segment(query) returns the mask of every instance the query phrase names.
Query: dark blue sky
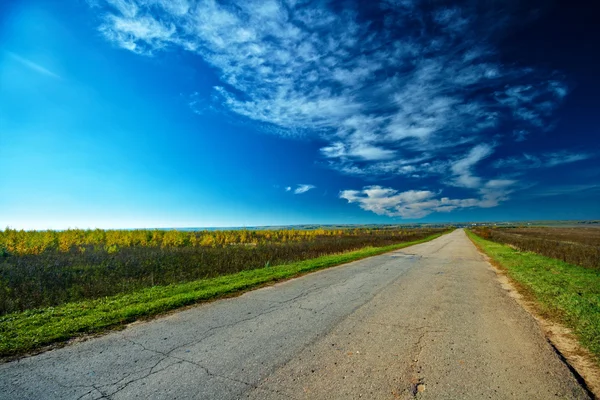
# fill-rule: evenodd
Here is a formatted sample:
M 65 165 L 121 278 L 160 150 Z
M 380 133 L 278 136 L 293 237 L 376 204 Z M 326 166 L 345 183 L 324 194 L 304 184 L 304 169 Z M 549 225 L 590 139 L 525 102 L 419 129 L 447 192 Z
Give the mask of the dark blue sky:
M 0 225 L 18 228 L 239 226 L 315 223 L 373 223 L 545 219 L 600 219 L 599 109 L 600 59 L 596 48 L 600 38 L 594 10 L 584 2 L 454 2 L 403 0 L 372 2 L 284 1 L 98 0 L 62 2 L 50 1 L 4 1 L 0 6 Z

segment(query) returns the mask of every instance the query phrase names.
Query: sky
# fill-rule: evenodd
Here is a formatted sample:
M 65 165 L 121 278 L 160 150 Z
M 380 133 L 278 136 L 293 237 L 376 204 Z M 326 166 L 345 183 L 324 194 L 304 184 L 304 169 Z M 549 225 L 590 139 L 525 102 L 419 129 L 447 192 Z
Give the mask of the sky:
M 207 227 L 283 225 L 590 219 L 600 219 L 600 60 L 597 56 L 600 30 L 588 1 L 479 1 L 391 0 L 374 1 L 238 0 L 223 1 L 168 0 L 4 0 L 0 7 L 0 226 L 21 229 Z

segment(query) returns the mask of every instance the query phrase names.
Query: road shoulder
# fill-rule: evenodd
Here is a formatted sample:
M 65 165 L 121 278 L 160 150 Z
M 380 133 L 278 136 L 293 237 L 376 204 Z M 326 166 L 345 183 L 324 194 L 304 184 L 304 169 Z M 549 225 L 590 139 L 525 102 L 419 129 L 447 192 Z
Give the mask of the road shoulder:
M 557 321 L 544 317 L 540 311 L 540 306 L 524 286 L 510 277 L 503 265 L 489 256 L 481 246 L 470 238 L 474 245 L 489 264 L 491 269 L 495 274 L 500 285 L 507 293 L 511 297 L 536 320 L 540 328 L 548 341 L 557 354 L 592 398 L 600 399 L 600 367 L 591 353 L 581 345 L 571 329 Z

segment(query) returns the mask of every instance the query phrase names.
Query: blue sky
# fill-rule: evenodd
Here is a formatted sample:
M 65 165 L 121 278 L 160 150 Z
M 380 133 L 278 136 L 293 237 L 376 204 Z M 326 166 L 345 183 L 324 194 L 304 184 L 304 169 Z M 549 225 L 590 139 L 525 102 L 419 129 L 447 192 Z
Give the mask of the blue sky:
M 594 47 L 600 37 L 591 13 L 548 2 L 489 2 L 488 9 L 471 4 L 404 0 L 372 2 L 286 1 L 97 0 L 61 2 L 8 0 L 0 4 L 0 225 L 26 229 L 242 226 L 318 223 L 378 223 L 544 219 L 600 219 L 599 117 L 597 113 L 600 65 Z

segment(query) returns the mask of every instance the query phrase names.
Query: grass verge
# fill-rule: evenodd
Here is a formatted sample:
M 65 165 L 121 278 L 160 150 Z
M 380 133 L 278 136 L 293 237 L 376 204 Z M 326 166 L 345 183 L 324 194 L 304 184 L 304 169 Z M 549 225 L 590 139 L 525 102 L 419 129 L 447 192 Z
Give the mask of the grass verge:
M 368 247 L 354 251 L 324 256 L 295 263 L 250 270 L 214 278 L 167 286 L 157 286 L 126 294 L 122 294 L 104 298 L 64 304 L 59 306 L 8 314 L 0 317 L 0 356 L 5 357 L 19 355 L 54 343 L 61 342 L 78 336 L 105 331 L 142 318 L 154 316 L 183 306 L 227 296 L 266 284 L 303 275 L 309 272 L 388 252 L 431 240 L 443 235 L 436 234 L 421 240 L 382 247 Z
M 535 300 L 538 310 L 543 317 L 557 321 L 572 329 L 582 345 L 588 349 L 596 358 L 596 362 L 600 361 L 600 271 L 569 264 L 565 262 L 530 252 L 521 252 L 505 245 L 483 239 L 467 229 L 467 234 L 476 245 L 501 267 L 506 271 L 510 278 L 525 290 L 525 294 Z

